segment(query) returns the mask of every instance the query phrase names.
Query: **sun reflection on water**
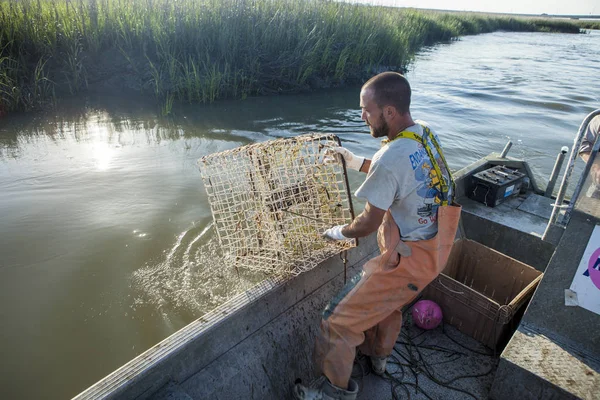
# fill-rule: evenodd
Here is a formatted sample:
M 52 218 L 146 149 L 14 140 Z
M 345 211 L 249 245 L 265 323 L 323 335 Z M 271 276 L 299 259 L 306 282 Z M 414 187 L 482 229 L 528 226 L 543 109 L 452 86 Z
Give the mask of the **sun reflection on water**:
M 113 158 L 116 151 L 110 147 L 107 143 L 103 142 L 97 142 L 93 144 L 92 151 L 92 158 L 94 161 L 97 170 L 101 171 L 105 171 L 109 169 Z

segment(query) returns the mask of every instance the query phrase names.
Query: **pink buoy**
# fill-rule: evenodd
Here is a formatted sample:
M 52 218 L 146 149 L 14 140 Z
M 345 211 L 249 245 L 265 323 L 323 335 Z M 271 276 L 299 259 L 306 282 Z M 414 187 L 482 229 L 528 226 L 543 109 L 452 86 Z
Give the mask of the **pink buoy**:
M 412 311 L 412 318 L 415 324 L 419 327 L 423 329 L 428 330 L 436 328 L 441 323 L 443 316 L 442 311 L 438 304 L 430 300 L 420 300 L 413 306 Z

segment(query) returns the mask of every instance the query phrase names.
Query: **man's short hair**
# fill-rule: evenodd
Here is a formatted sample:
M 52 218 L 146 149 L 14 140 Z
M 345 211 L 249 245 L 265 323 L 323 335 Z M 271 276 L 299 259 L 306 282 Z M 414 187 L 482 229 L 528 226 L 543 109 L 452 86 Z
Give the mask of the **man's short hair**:
M 408 81 L 402 74 L 395 72 L 383 72 L 371 78 L 363 85 L 362 90 L 369 89 L 373 90 L 374 100 L 380 109 L 386 106 L 393 106 L 399 112 L 404 114 L 409 112 L 411 99 L 411 89 Z

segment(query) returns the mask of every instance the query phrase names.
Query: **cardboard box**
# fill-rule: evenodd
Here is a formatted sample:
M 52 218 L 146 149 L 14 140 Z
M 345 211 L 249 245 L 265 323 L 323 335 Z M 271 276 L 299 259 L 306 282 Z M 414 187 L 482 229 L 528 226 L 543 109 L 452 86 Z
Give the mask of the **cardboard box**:
M 516 315 L 523 312 L 526 304 L 533 294 L 543 274 L 530 266 L 471 240 L 462 239 L 455 242 L 444 271 L 424 290 L 422 298 L 432 300 L 439 304 L 443 312 L 444 322 L 453 325 L 461 331 L 493 349 L 499 349 L 504 346 L 516 328 L 518 321 L 514 321 Z

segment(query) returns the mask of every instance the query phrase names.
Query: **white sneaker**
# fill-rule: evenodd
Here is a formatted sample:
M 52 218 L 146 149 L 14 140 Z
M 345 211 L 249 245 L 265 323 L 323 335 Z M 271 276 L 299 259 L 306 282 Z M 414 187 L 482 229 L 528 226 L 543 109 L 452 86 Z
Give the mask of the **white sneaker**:
M 370 356 L 370 359 L 373 372 L 377 375 L 382 376 L 384 375 L 386 371 L 387 357 L 384 357 Z
M 358 392 L 358 385 L 355 380 L 350 379 L 347 390 L 339 388 L 331 384 L 328 379 L 323 377 L 323 381 L 314 388 L 307 387 L 297 383 L 293 389 L 294 399 L 299 400 L 356 400 Z

